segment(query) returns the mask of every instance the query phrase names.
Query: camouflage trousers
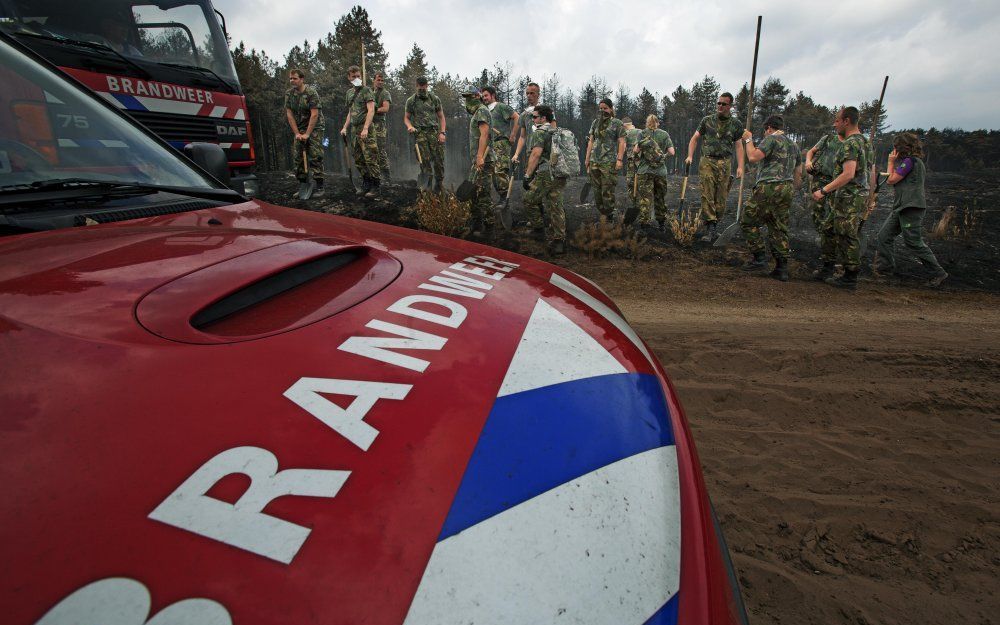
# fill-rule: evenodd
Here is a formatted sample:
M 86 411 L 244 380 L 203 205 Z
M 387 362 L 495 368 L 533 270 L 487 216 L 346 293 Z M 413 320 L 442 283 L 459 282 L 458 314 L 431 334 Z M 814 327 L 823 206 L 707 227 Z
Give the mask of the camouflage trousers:
M 639 212 L 639 223 L 650 222 L 652 217 L 660 221 L 666 217 L 666 200 L 667 178 L 656 174 L 647 173 L 638 175 L 638 189 L 637 204 Z
M 895 262 L 893 246 L 896 238 L 901 234 L 905 245 L 921 262 L 925 267 L 940 274 L 943 270 L 933 252 L 923 240 L 922 231 L 922 222 L 926 209 L 917 207 L 911 207 L 890 213 L 878 232 L 877 243 L 876 270 L 884 272 L 893 272 L 895 268 Z
M 812 193 L 828 184 L 833 179 L 825 176 L 812 176 L 810 184 L 808 188 L 809 193 L 806 199 L 806 208 L 810 211 L 811 217 L 817 232 L 820 232 L 827 215 L 829 208 L 829 197 L 824 197 L 820 202 L 812 198 Z
M 588 171 L 596 206 L 600 214 L 610 219 L 615 209 L 615 189 L 618 178 L 614 163 L 592 163 Z
M 317 181 L 323 180 L 324 176 L 323 156 L 324 152 L 321 141 L 324 134 L 324 128 L 315 128 L 306 142 L 293 139 L 292 150 L 292 157 L 295 169 L 295 176 L 300 181 L 304 181 L 308 178 L 303 156 L 304 151 L 308 164 L 308 172 L 313 174 L 313 179 Z
M 492 181 L 493 187 L 497 193 L 501 198 L 505 198 L 511 177 L 511 145 L 507 137 L 502 137 L 491 142 L 494 156 L 494 167 L 492 175 Z
M 832 252 L 832 260 L 841 264 L 847 270 L 858 270 L 860 263 L 860 250 L 859 227 L 865 209 L 866 197 L 863 193 L 845 193 L 840 189 L 832 199 L 830 211 L 824 226 L 824 235 L 828 237 L 830 241 L 829 246 Z
M 488 227 L 492 227 L 494 221 L 490 187 L 492 179 L 492 162 L 487 160 L 482 171 L 477 173 L 474 167 L 470 174 L 470 178 L 475 186 L 475 191 L 470 201 L 470 211 L 473 222 L 480 221 Z
M 756 185 L 741 217 L 741 227 L 749 249 L 755 256 L 764 253 L 769 249 L 775 258 L 787 259 L 790 253 L 789 242 L 789 217 L 793 193 L 793 183 L 787 182 L 763 182 Z M 767 226 L 767 237 L 766 244 L 760 228 Z
M 728 199 L 731 170 L 731 158 L 724 158 L 718 159 L 701 156 L 698 170 L 701 188 L 701 218 L 707 223 L 715 223 L 725 215 L 727 198 Z
M 362 139 L 360 135 L 360 129 L 352 130 L 351 136 L 352 144 L 351 155 L 358 170 L 362 175 L 374 179 L 380 179 L 380 174 L 378 159 L 378 148 L 374 134 L 370 130 L 366 139 Z
M 439 130 L 435 127 L 427 127 L 425 128 L 417 128 L 414 138 L 417 146 L 419 146 L 421 161 L 420 168 L 421 174 L 433 175 L 435 182 L 435 187 L 439 188 L 443 185 L 445 168 L 444 167 L 444 146 L 438 139 Z
M 541 210 L 545 218 L 545 237 L 547 241 L 565 241 L 566 235 L 566 221 L 563 200 L 564 192 L 567 182 L 566 178 L 553 177 L 550 171 L 541 171 L 536 175 L 524 197 L 525 206 L 530 208 L 534 212 Z
M 374 133 L 376 144 L 378 151 L 378 162 L 379 168 L 384 178 L 388 178 L 390 172 L 388 155 L 387 150 L 387 126 L 384 124 L 372 124 L 372 132 Z

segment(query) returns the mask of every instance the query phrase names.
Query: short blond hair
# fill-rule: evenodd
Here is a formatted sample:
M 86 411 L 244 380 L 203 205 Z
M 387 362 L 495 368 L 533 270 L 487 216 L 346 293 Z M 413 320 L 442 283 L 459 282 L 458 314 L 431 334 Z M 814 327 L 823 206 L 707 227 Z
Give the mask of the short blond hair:
M 647 129 L 654 129 L 658 128 L 659 124 L 659 120 L 655 114 L 651 114 L 647 116 L 645 124 Z

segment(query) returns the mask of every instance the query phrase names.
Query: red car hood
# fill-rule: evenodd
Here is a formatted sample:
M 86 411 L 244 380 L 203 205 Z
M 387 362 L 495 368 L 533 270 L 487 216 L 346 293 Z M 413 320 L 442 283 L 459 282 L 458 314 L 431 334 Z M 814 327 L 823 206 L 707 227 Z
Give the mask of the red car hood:
M 81 615 L 128 614 L 136 625 L 154 617 L 194 623 L 347 623 L 553 622 L 566 612 L 583 622 L 670 623 L 689 614 L 700 622 L 728 622 L 733 612 L 693 448 L 681 412 L 657 363 L 600 290 L 572 273 L 515 254 L 423 233 L 252 202 L 238 206 L 0 240 L 0 353 L 5 364 L 0 390 L 5 505 L 0 510 L 8 575 L 3 594 L 7 623 L 62 623 Z

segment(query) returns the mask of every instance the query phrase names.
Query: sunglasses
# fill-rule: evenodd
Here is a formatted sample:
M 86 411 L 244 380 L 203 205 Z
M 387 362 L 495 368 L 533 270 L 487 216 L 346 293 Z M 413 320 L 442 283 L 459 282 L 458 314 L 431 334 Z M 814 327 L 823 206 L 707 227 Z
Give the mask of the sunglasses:
M 731 103 L 721 102 L 717 102 L 717 106 L 721 106 L 725 107 L 728 106 L 732 106 L 732 104 Z

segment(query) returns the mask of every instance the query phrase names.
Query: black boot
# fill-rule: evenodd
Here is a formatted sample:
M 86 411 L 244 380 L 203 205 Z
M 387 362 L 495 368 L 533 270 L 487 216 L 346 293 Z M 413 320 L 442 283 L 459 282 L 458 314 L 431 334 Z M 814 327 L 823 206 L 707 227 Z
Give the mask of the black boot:
M 321 197 L 325 194 L 324 185 L 324 179 L 315 179 L 315 188 L 311 197 L 316 198 Z
M 561 256 L 565 255 L 565 245 L 563 239 L 555 239 L 549 243 L 547 247 L 550 255 L 555 256 Z
M 712 242 L 716 237 L 716 230 L 717 226 L 716 222 L 709 222 L 707 225 L 707 229 L 706 233 L 699 239 L 703 242 Z
M 823 281 L 833 277 L 835 269 L 835 263 L 832 261 L 824 261 L 822 268 L 816 270 L 812 273 L 814 280 Z
M 749 272 L 755 272 L 765 270 L 767 267 L 766 253 L 762 252 L 754 252 L 753 257 L 741 266 L 741 270 Z
M 379 178 L 370 178 L 369 190 L 365 193 L 364 197 L 368 199 L 372 199 L 378 196 L 380 191 L 381 181 Z
M 850 270 L 845 269 L 844 274 L 838 278 L 831 277 L 826 279 L 825 282 L 833 286 L 850 290 L 854 290 L 857 288 L 858 280 L 858 269 Z
M 358 198 L 364 195 L 370 190 L 370 185 L 368 176 L 363 176 L 362 181 L 362 185 L 360 189 L 356 190 L 355 194 Z
M 783 282 L 787 282 L 789 279 L 788 264 L 788 258 L 776 257 L 775 261 L 776 263 L 775 268 L 770 272 L 769 276 Z

